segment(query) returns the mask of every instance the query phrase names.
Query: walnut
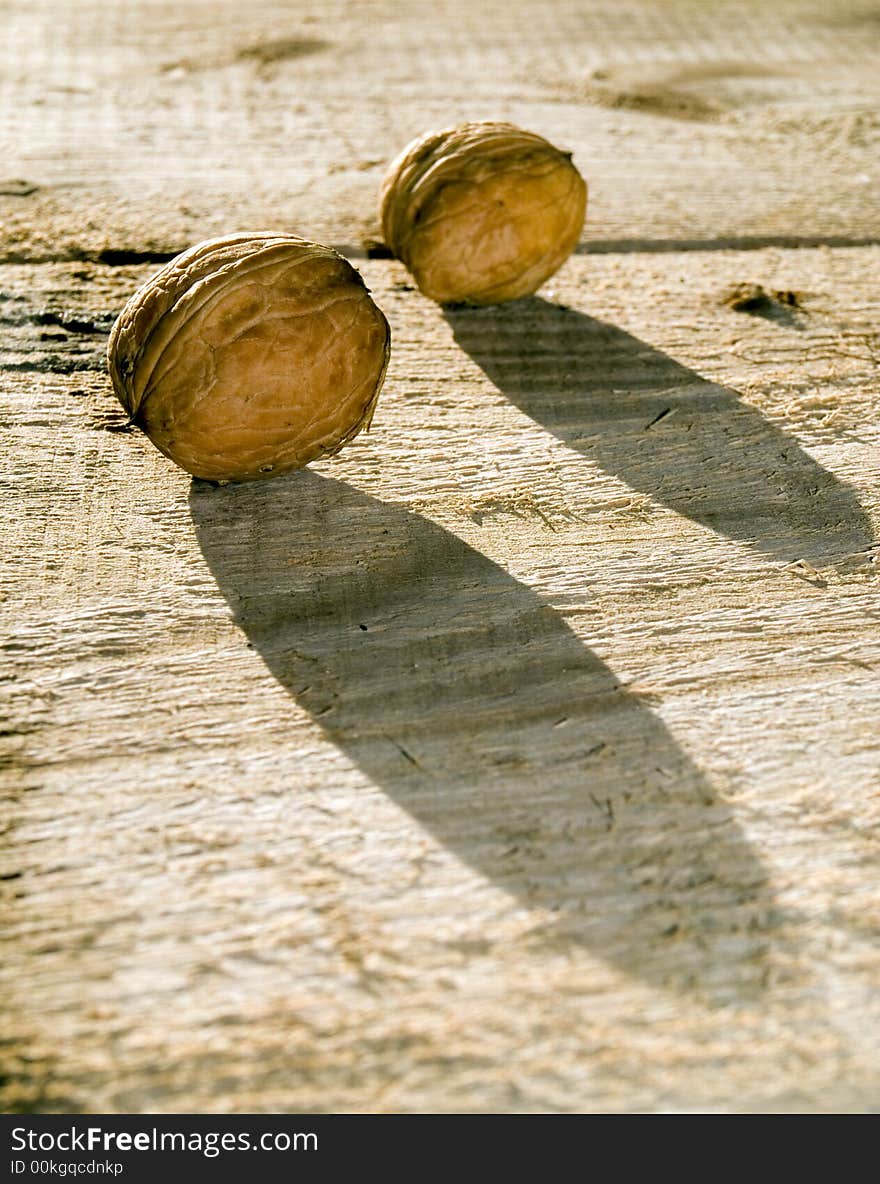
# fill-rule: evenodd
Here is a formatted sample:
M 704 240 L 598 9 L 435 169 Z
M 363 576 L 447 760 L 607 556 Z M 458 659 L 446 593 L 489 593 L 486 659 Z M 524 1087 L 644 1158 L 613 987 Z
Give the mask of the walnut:
M 243 481 L 277 476 L 338 451 L 370 422 L 386 370 L 390 348 L 390 328 L 355 269 L 332 249 L 292 236 L 269 233 L 241 233 L 199 243 L 167 264 L 132 296 L 112 328 L 107 358 L 115 392 L 132 419 L 161 451 L 192 475 L 216 481 Z
M 585 217 L 587 186 L 568 154 L 559 150 L 540 136 L 501 122 L 476 122 L 424 135 L 407 146 L 390 166 L 380 192 L 380 214 L 386 243 L 409 270 L 423 293 L 441 303 L 487 304 L 511 300 L 533 293 L 564 263 L 578 242 Z

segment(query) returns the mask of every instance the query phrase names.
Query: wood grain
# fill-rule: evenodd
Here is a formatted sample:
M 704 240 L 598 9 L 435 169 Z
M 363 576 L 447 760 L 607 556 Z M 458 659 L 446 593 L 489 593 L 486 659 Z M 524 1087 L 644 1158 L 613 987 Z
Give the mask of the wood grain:
M 523 38 L 527 6 L 504 4 L 490 29 L 469 5 L 365 5 L 253 9 L 207 4 L 6 8 L 22 67 L 4 86 L 45 103 L 26 118 L 12 175 L 39 185 L 32 195 L 7 195 L 0 283 L 4 515 L 3 614 L 2 1105 L 7 1111 L 870 1110 L 880 1080 L 877 843 L 880 620 L 875 558 L 880 499 L 876 210 L 852 179 L 872 99 L 854 97 L 872 53 L 867 8 L 808 5 L 553 5 L 556 18 Z M 369 230 L 365 201 L 382 169 L 350 162 L 383 157 L 420 126 L 464 111 L 511 116 L 595 155 L 597 253 L 579 252 L 536 298 L 497 308 L 443 311 L 418 295 L 399 263 L 361 257 L 357 263 L 392 326 L 392 361 L 372 429 L 333 460 L 261 486 L 213 488 L 174 469 L 127 421 L 111 394 L 103 355 L 111 320 L 153 267 L 101 251 L 163 252 L 238 214 L 286 226 L 285 191 L 296 177 L 304 229 L 355 247 Z M 613 97 L 650 51 L 655 60 L 825 62 L 822 75 L 785 73 L 810 118 L 859 114 L 820 180 L 787 166 L 809 143 L 793 130 L 757 160 L 731 143 L 790 115 L 785 96 L 747 103 L 732 74 L 677 84 L 719 108 L 700 120 Z M 179 94 L 219 113 L 188 154 Z M 812 233 L 863 245 L 729 248 L 725 235 L 802 242 Z M 610 72 L 573 97 L 554 96 L 581 63 Z M 265 171 L 284 135 L 301 148 L 296 160 Z M 767 298 L 738 311 L 732 292 L 759 284 Z M 177 186 L 202 204 L 184 216 L 166 199 Z M 635 201 L 623 174 L 649 178 Z
M 387 164 L 413 136 L 466 119 L 500 118 L 523 124 L 570 151 L 591 186 L 586 241 L 639 246 L 642 241 L 877 241 L 880 45 L 875 8 L 865 0 L 775 0 L 629 0 L 626 4 L 553 1 L 538 18 L 530 0 L 443 0 L 428 6 L 419 0 L 304 0 L 281 6 L 273 0 L 190 0 L 185 6 L 165 0 L 36 0 L 5 5 L 5 68 L 0 76 L 0 139 L 7 182 L 0 184 L 0 256 L 10 261 L 172 251 L 230 230 L 282 230 L 355 249 L 379 232 L 375 195 Z

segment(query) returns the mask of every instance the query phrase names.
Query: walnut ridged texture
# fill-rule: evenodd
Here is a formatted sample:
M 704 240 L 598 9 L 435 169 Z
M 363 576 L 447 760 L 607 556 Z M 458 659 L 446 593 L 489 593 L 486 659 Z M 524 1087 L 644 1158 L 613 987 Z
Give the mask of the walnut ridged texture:
M 107 356 L 114 390 L 131 417 L 160 451 L 192 475 L 216 481 L 244 481 L 277 476 L 336 452 L 370 423 L 386 370 L 390 347 L 390 329 L 355 268 L 333 249 L 296 237 L 265 233 L 242 233 L 202 242 L 172 260 L 131 297 L 111 331 Z
M 492 304 L 533 294 L 568 258 L 578 243 L 586 215 L 587 185 L 569 155 L 538 135 L 507 123 L 489 121 L 464 124 L 425 135 L 409 144 L 390 166 L 380 191 L 380 216 L 387 245 L 412 273 L 422 293 L 441 303 Z

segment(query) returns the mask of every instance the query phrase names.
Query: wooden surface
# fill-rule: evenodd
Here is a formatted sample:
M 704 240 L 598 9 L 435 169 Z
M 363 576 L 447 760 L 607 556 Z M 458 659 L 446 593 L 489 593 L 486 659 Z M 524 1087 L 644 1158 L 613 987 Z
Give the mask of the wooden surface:
M 371 3 L 52 3 L 4 4 L 0 274 L 4 516 L 3 783 L 2 1106 L 8 1110 L 863 1110 L 876 1108 L 880 1075 L 878 840 L 880 607 L 877 584 L 880 217 L 877 7 L 868 4 L 598 3 Z M 332 461 L 260 486 L 213 488 L 178 471 L 127 425 L 111 394 L 102 355 L 112 318 L 159 258 L 211 233 L 242 228 L 295 230 L 344 247 L 356 261 L 393 327 L 393 357 L 373 428 Z M 383 164 L 415 133 L 465 117 L 509 117 L 572 149 L 592 191 L 583 247 L 537 298 L 494 309 L 444 311 L 418 296 L 399 263 L 365 257 Z M 749 310 L 731 293 L 745 283 L 771 294 Z

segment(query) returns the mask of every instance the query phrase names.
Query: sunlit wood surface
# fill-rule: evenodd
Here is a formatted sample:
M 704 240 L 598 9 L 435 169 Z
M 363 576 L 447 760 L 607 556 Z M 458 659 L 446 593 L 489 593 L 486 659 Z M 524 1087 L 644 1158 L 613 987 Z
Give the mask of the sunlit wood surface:
M 17 1 L 1 7 L 0 168 L 3 570 L 2 1106 L 8 1110 L 298 1111 L 867 1110 L 880 1086 L 878 819 L 880 408 L 880 19 L 871 3 L 570 2 L 76 3 Z M 393 357 L 372 430 L 328 463 L 260 486 L 214 488 L 187 478 L 126 423 L 105 375 L 106 332 L 130 293 L 170 254 L 204 237 L 238 229 L 286 229 L 336 245 L 358 265 L 393 327 Z M 442 310 L 417 294 L 399 263 L 370 256 L 377 188 L 387 161 L 416 133 L 465 118 L 511 118 L 570 150 L 590 185 L 589 219 L 579 251 L 535 299 L 483 310 Z

